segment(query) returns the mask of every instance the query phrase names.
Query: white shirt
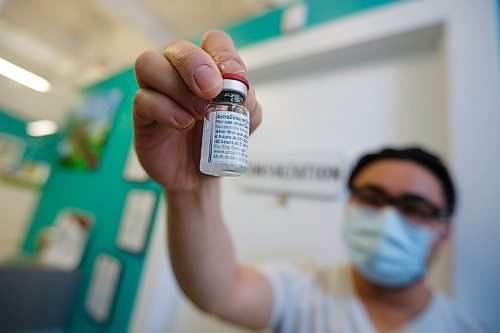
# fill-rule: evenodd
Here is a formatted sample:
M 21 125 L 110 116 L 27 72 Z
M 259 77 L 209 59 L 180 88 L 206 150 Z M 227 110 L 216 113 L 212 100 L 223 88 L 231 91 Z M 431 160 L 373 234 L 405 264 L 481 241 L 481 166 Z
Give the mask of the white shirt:
M 269 330 L 278 333 L 377 333 L 376 329 L 372 323 L 362 303 L 355 294 L 352 284 L 349 270 L 345 268 L 311 269 L 290 264 L 283 264 L 263 267 L 262 271 L 272 285 L 274 300 L 272 315 L 268 326 Z M 442 293 L 434 292 L 431 301 L 427 306 L 417 317 L 392 333 L 454 333 L 485 332 L 461 311 Z

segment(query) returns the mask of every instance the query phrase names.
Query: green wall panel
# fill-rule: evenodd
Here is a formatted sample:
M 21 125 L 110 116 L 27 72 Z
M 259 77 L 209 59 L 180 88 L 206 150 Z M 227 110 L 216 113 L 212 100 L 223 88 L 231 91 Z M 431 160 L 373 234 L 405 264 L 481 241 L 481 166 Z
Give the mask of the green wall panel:
M 26 124 L 26 120 L 25 120 L 20 117 L 15 116 L 11 111 L 4 109 L 0 108 L 0 132 L 2 132 L 19 137 L 26 138 L 27 136 L 25 129 Z
M 408 0 L 310 0 L 301 1 L 308 6 L 308 13 L 307 22 L 304 29 L 353 14 L 367 10 L 376 8 L 380 6 Z M 222 28 L 231 35 L 234 40 L 237 47 L 242 47 L 281 36 L 280 25 L 282 15 L 286 7 L 271 10 L 257 17 L 229 26 Z M 198 44 L 202 38 L 194 38 L 193 41 Z
M 29 254 L 35 250 L 36 236 L 42 228 L 52 224 L 60 210 L 67 208 L 74 208 L 91 213 L 95 218 L 81 267 L 83 274 L 77 296 L 73 313 L 67 331 L 72 333 L 105 332 L 126 332 L 134 304 L 135 297 L 141 274 L 145 254 L 131 254 L 116 247 L 115 241 L 126 196 L 129 191 L 136 188 L 150 189 L 159 195 L 160 187 L 152 181 L 144 183 L 131 183 L 123 179 L 122 172 L 132 138 L 132 128 L 131 105 L 134 93 L 137 89 L 132 69 L 128 70 L 86 90 L 90 93 L 117 87 L 123 91 L 124 97 L 114 119 L 114 125 L 110 133 L 98 168 L 93 171 L 80 171 L 63 167 L 56 161 L 53 166 L 51 175 L 45 186 L 24 245 L 24 251 Z M 104 252 L 118 258 L 122 264 L 122 272 L 110 321 L 104 324 L 98 324 L 84 311 L 84 304 L 96 256 Z
M 401 1 L 402 0 L 342 0 L 338 1 L 324 0 L 312 0 L 310 1 L 305 1 L 309 4 L 310 12 L 309 19 L 311 25 L 319 24 L 336 19 L 352 14 L 384 5 Z

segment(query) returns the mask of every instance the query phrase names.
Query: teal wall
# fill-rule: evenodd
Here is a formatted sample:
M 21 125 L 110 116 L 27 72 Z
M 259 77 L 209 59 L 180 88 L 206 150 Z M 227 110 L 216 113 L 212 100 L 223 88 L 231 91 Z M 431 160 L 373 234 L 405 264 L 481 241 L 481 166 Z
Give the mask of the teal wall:
M 27 121 L 19 116 L 14 115 L 12 111 L 6 109 L 0 108 L 0 132 L 1 132 L 25 139 L 27 136 L 25 128 Z
M 403 0 L 305 0 L 301 2 L 308 6 L 308 12 L 307 23 L 304 29 L 352 14 L 380 6 L 403 1 Z M 281 36 L 280 27 L 281 16 L 286 8 L 280 8 L 266 12 L 261 15 L 225 28 L 224 30 L 230 34 L 238 47 L 242 47 L 273 38 Z M 193 38 L 194 42 L 199 43 L 201 37 Z
M 142 188 L 151 189 L 160 195 L 161 188 L 152 181 L 142 184 L 129 183 L 122 178 L 122 171 L 132 137 L 131 106 L 134 92 L 137 90 L 133 70 L 129 69 L 103 82 L 89 88 L 86 92 L 91 92 L 118 87 L 124 92 L 124 98 L 118 111 L 99 166 L 97 170 L 87 172 L 65 169 L 54 162 L 51 175 L 43 190 L 40 202 L 35 214 L 24 245 L 24 251 L 29 254 L 34 252 L 36 235 L 43 227 L 51 225 L 61 209 L 71 207 L 92 213 L 95 219 L 82 265 L 83 276 L 71 320 L 67 331 L 73 333 L 83 333 L 104 332 L 123 333 L 127 331 L 142 270 L 144 255 L 135 255 L 122 251 L 115 246 L 115 240 L 124 203 L 128 191 L 134 188 Z M 86 314 L 83 306 L 96 256 L 103 252 L 108 253 L 119 259 L 123 266 L 122 276 L 119 285 L 111 318 L 107 324 L 97 324 Z M 241 47 L 279 36 L 280 18 L 284 9 L 277 9 L 225 29 L 234 39 L 237 46 Z M 309 13 L 308 26 L 313 26 L 337 18 L 377 6 L 396 2 L 400 0 L 339 0 L 335 1 L 317 0 L 304 1 L 309 4 Z
M 160 187 L 151 181 L 144 183 L 131 183 L 123 179 L 122 172 L 132 138 L 132 127 L 131 106 L 133 95 L 137 88 L 132 70 L 128 70 L 87 89 L 84 93 L 90 93 L 117 87 L 123 91 L 124 97 L 118 110 L 98 168 L 93 171 L 81 171 L 62 167 L 57 162 L 53 163 L 51 175 L 44 188 L 24 245 L 24 252 L 29 254 L 34 252 L 36 235 L 44 227 L 52 224 L 60 210 L 67 208 L 73 208 L 92 213 L 94 217 L 94 224 L 91 231 L 86 252 L 81 266 L 83 274 L 74 309 L 67 331 L 72 333 L 107 332 L 126 332 L 134 302 L 145 254 L 132 254 L 118 249 L 115 242 L 124 203 L 127 194 L 131 189 L 144 188 L 160 193 Z M 122 274 L 118 287 L 111 319 L 106 324 L 97 324 L 87 314 L 84 309 L 84 304 L 94 263 L 96 256 L 104 252 L 110 254 L 122 262 Z

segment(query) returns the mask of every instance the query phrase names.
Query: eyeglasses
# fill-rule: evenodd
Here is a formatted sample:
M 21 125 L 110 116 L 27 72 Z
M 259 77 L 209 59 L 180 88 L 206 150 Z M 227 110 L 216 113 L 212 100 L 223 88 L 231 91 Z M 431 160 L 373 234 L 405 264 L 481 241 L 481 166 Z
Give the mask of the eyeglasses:
M 420 221 L 427 221 L 435 219 L 445 219 L 450 217 L 449 212 L 445 209 L 438 208 L 438 207 L 424 198 L 413 194 L 407 194 L 397 197 L 392 197 L 384 190 L 376 186 L 368 185 L 370 186 L 356 187 L 350 186 L 351 195 L 354 200 L 364 205 L 375 208 L 381 208 L 390 205 L 394 207 L 403 215 L 413 220 Z

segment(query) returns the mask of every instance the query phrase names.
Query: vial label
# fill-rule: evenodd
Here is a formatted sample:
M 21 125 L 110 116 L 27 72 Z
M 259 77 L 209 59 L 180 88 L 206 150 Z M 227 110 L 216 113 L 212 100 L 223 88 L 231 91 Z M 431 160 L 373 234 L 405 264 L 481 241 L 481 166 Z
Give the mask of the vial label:
M 247 167 L 247 154 L 249 134 L 249 118 L 243 114 L 227 111 L 217 111 L 210 113 L 208 121 L 205 120 L 204 136 L 209 136 L 204 138 L 209 140 L 206 160 L 209 164 L 216 163 L 227 163 Z M 203 144 L 207 144 L 205 141 Z

